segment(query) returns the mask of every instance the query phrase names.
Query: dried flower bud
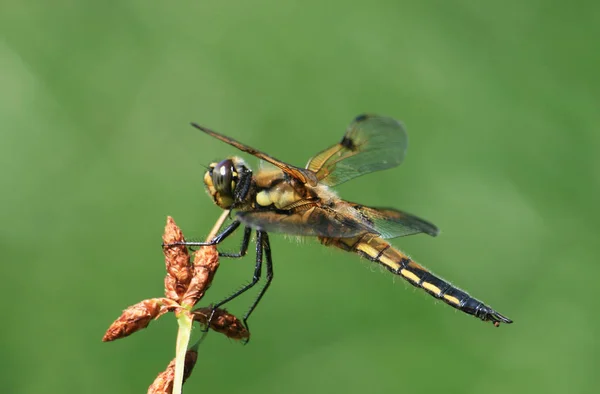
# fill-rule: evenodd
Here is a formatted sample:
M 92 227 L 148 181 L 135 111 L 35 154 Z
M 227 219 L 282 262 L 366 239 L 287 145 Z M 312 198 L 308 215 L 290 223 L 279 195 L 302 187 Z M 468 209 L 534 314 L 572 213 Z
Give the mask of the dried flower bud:
M 192 267 L 189 260 L 189 254 L 186 246 L 182 245 L 165 246 L 177 242 L 181 242 L 185 241 L 183 234 L 179 227 L 177 226 L 172 217 L 168 216 L 163 237 L 163 244 L 164 242 L 163 252 L 165 256 L 165 263 L 167 271 L 167 276 L 165 279 L 165 295 L 169 298 L 179 301 L 181 297 L 186 292 L 192 277 Z
M 161 372 L 149 388 L 147 392 L 149 394 L 171 394 L 173 389 L 173 385 L 175 370 L 175 359 L 173 359 L 167 367 L 165 371 Z M 183 383 L 188 379 L 196 363 L 198 355 L 197 350 L 189 350 L 186 352 L 184 368 Z
M 173 277 L 169 275 L 165 275 L 164 282 L 165 296 L 168 298 L 173 300 L 177 302 L 179 301 L 180 296 L 177 292 L 177 280 Z
M 250 333 L 240 320 L 236 317 L 228 312 L 224 309 L 215 309 L 213 316 L 210 323 L 210 328 L 225 335 L 230 338 L 236 340 L 248 340 Z M 212 313 L 212 307 L 198 308 L 192 312 L 194 320 L 199 322 L 204 325 L 206 325 Z
M 167 298 L 155 298 L 153 299 L 148 299 L 127 308 L 118 319 L 113 322 L 104 335 L 103 340 L 105 342 L 111 341 L 128 336 L 135 332 L 148 326 L 151 320 L 156 319 L 168 311 L 176 309 L 179 305 L 175 302 Z
M 184 307 L 192 307 L 204 294 L 210 286 L 216 270 L 219 265 L 219 258 L 217 250 L 215 246 L 206 246 L 200 248 L 195 252 L 193 269 L 194 273 L 186 293 L 184 295 L 181 299 L 181 305 Z

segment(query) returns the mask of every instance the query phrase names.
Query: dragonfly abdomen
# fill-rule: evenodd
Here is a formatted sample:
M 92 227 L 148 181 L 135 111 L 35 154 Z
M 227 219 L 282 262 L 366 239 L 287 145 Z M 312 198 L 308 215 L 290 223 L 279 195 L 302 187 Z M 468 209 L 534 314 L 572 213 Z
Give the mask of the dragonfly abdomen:
M 415 262 L 406 255 L 393 247 L 382 238 L 369 234 L 354 238 L 321 238 L 322 243 L 356 253 L 382 265 L 391 272 L 402 277 L 412 285 L 421 288 L 434 297 L 461 311 L 479 318 L 484 321 L 492 321 L 496 327 L 501 323 L 512 323 L 512 321 L 462 290 L 456 287 Z

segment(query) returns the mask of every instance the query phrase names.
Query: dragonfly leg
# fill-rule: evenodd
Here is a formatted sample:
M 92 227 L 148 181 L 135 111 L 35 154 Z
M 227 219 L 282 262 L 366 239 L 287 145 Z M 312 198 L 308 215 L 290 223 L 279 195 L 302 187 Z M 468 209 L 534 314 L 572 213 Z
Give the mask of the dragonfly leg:
M 256 261 L 255 268 L 252 281 L 248 283 L 231 295 L 223 300 L 213 305 L 212 306 L 212 311 L 210 317 L 209 317 L 207 326 L 209 326 L 211 321 L 214 316 L 215 310 L 230 301 L 236 298 L 256 285 L 260 279 L 262 274 L 263 252 L 263 244 L 264 246 L 263 236 L 267 236 L 264 232 L 259 230 L 256 234 Z M 268 254 L 270 262 L 270 248 Z M 246 319 L 244 318 L 244 324 Z
M 262 246 L 264 250 L 264 254 L 266 258 L 266 280 L 264 285 L 259 292 L 255 300 L 246 313 L 243 318 L 243 322 L 246 327 L 249 331 L 247 320 L 254 310 L 266 292 L 270 285 L 272 281 L 273 277 L 273 268 L 270 243 L 267 232 L 258 231 L 262 234 Z
M 234 258 L 240 258 L 246 255 L 248 249 L 251 233 L 251 229 L 250 227 L 246 227 L 244 231 L 244 234 L 241 245 L 240 250 L 238 253 L 226 253 L 219 252 L 219 256 L 221 257 Z
M 182 245 L 190 247 L 191 246 L 209 246 L 216 245 L 220 243 L 234 232 L 240 225 L 240 223 L 237 219 L 230 224 L 220 233 L 214 237 L 211 241 L 205 242 L 189 242 L 187 241 L 175 242 L 167 244 L 162 244 L 163 247 L 169 247 L 178 245 Z

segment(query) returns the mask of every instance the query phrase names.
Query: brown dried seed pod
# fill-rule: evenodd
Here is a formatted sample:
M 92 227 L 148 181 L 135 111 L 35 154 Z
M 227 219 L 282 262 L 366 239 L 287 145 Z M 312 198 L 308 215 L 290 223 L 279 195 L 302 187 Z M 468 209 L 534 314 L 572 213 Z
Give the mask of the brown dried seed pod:
M 192 279 L 186 292 L 181 299 L 181 305 L 188 308 L 194 306 L 199 299 L 202 298 L 207 289 L 209 288 L 215 273 L 219 265 L 219 258 L 217 250 L 215 246 L 206 246 L 200 248 L 195 252 L 193 270 L 194 273 Z
M 169 275 L 166 275 L 164 279 L 165 296 L 168 298 L 173 300 L 177 302 L 179 301 L 180 296 L 177 291 L 177 280 L 173 277 Z
M 210 324 L 210 328 L 225 335 L 230 338 L 236 340 L 245 340 L 249 339 L 249 332 L 243 324 L 237 317 L 223 309 L 216 309 Z M 212 312 L 212 307 L 204 307 L 192 311 L 195 322 L 196 320 L 205 326 Z
M 147 392 L 149 394 L 171 394 L 173 389 L 175 365 L 175 359 L 173 359 L 167 367 L 165 371 L 161 372 L 150 386 Z M 184 368 L 183 383 L 189 378 L 196 363 L 198 355 L 197 350 L 189 350 L 186 352 Z
M 148 326 L 151 320 L 156 319 L 168 311 L 176 309 L 179 305 L 175 302 L 167 298 L 156 298 L 144 300 L 127 308 L 118 319 L 113 322 L 106 332 L 102 340 L 105 342 L 111 341 L 128 336 L 135 332 Z
M 189 260 L 189 253 L 187 247 L 183 245 L 163 246 L 163 252 L 165 256 L 165 263 L 167 271 L 167 277 L 165 280 L 165 292 L 166 296 L 179 301 L 181 297 L 186 292 L 192 277 L 192 267 Z M 183 234 L 179 227 L 177 226 L 172 217 L 168 216 L 163 237 L 163 244 L 168 245 L 177 242 L 181 242 L 185 241 Z

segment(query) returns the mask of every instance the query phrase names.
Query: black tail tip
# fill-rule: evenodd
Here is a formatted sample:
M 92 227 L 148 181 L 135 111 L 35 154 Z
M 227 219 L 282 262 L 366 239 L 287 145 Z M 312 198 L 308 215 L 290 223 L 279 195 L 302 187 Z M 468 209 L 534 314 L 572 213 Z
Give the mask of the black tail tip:
M 513 322 L 512 320 L 504 316 L 499 313 L 494 311 L 494 312 L 490 314 L 488 320 L 492 321 L 492 322 L 495 327 L 499 327 L 501 323 L 510 324 L 514 323 Z

